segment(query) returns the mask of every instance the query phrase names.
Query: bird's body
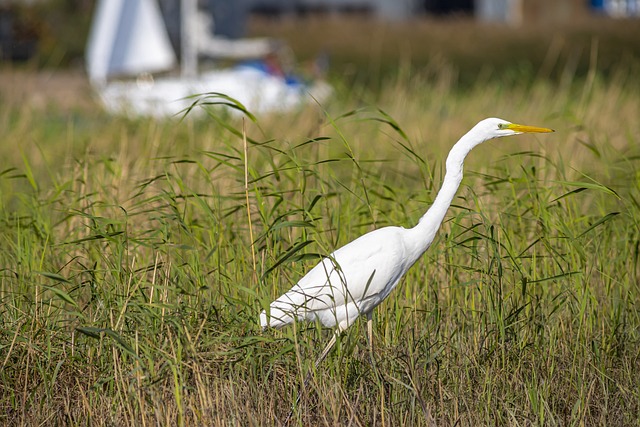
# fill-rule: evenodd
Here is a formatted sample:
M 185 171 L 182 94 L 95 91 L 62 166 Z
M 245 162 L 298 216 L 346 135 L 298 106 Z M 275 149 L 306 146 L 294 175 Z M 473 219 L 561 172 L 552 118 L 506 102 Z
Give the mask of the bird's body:
M 292 322 L 296 316 L 300 320 L 320 320 L 323 325 L 344 330 L 361 314 L 369 312 L 386 298 L 396 284 L 417 258 L 413 256 L 416 251 L 406 245 L 408 230 L 401 227 L 385 227 L 366 234 L 340 248 L 324 259 L 311 270 L 289 291 L 271 304 L 270 326 L 278 327 Z M 266 312 L 261 314 L 261 325 L 267 326 Z M 350 284 L 359 284 L 359 286 L 350 286 Z M 295 306 L 299 309 L 291 311 Z
M 424 215 L 416 226 L 408 229 L 401 227 L 390 226 L 372 231 L 343 246 L 324 259 L 312 269 L 294 286 L 270 305 L 270 312 L 263 311 L 260 316 L 261 327 L 280 327 L 298 320 L 319 321 L 327 327 L 335 327 L 338 333 L 348 328 L 360 315 L 365 314 L 370 319 L 372 310 L 386 298 L 409 269 L 430 246 L 462 180 L 462 168 L 465 157 L 473 147 L 489 139 L 521 133 L 538 132 L 551 132 L 550 129 L 518 125 L 499 119 L 484 119 L 458 141 L 451 150 L 446 161 L 446 173 L 441 189 L 429 210 Z M 335 340 L 331 341 L 321 357 L 326 354 Z

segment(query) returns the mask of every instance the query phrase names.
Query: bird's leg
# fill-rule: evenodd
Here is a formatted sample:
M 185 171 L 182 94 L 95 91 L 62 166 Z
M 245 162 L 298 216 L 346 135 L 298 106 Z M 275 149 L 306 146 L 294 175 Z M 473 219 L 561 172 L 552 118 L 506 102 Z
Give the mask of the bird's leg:
M 372 369 L 374 373 L 378 380 L 378 384 L 380 391 L 380 412 L 382 424 L 383 427 L 385 426 L 385 422 L 384 403 L 385 399 L 384 376 L 377 366 L 376 360 L 374 356 L 373 329 L 372 312 L 367 313 L 367 332 L 369 344 L 369 353 Z
M 369 344 L 369 355 L 371 364 L 377 376 L 379 376 L 379 374 L 374 356 L 373 332 L 373 327 L 372 312 L 367 313 L 367 332 Z
M 317 368 L 318 366 L 325 358 L 335 344 L 337 340 L 337 336 L 341 332 L 337 331 L 333 334 L 332 338 L 317 359 L 316 359 L 314 368 Z
M 314 368 L 309 370 L 306 375 L 302 386 L 299 390 L 296 400 L 289 413 L 283 425 L 287 426 L 294 412 L 294 410 L 298 405 L 300 401 L 302 394 L 303 390 L 306 390 L 310 381 L 313 372 L 326 357 L 336 343 L 338 335 L 340 334 L 340 329 L 336 330 L 331 339 L 322 352 L 317 358 L 314 364 Z
M 367 314 L 367 332 L 369 344 L 369 354 L 373 372 L 378 379 L 380 391 L 381 406 L 380 406 L 382 425 L 385 426 L 384 403 L 384 385 L 383 387 L 384 378 L 382 374 L 379 370 L 374 356 L 373 331 L 372 311 Z
M 367 313 L 367 330 L 369 345 L 370 356 L 373 363 L 373 328 L 372 313 L 370 312 L 371 313 Z

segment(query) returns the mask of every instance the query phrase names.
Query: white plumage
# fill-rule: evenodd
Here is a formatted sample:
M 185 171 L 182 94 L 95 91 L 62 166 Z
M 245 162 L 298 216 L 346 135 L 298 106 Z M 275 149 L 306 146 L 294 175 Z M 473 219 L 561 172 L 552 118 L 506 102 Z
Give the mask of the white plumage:
M 462 179 L 464 159 L 471 149 L 489 139 L 524 133 L 553 132 L 549 129 L 514 124 L 501 119 L 489 118 L 478 123 L 453 146 L 446 160 L 446 173 L 441 189 L 429 210 L 423 216 L 415 227 L 407 229 L 400 227 L 385 227 L 368 233 L 340 248 L 324 259 L 312 269 L 295 285 L 287 292 L 270 304 L 269 314 L 264 310 L 260 315 L 261 327 L 281 327 L 297 320 L 319 321 L 327 327 L 336 327 L 337 334 L 346 329 L 363 313 L 368 317 L 369 338 L 371 339 L 371 311 L 386 298 L 409 269 L 429 247 L 453 199 Z M 326 355 L 335 341 L 334 337 L 316 363 Z

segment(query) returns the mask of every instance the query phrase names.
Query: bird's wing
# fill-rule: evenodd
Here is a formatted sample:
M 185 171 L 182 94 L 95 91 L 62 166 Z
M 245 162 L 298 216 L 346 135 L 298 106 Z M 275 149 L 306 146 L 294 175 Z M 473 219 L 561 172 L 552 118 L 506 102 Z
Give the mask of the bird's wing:
M 272 303 L 272 307 L 283 309 L 286 307 L 300 314 L 339 307 L 350 301 L 359 303 L 366 298 L 383 292 L 390 282 L 394 284 L 404 271 L 403 260 L 404 248 L 396 227 L 387 227 L 364 235 L 339 249 L 320 262 L 286 293 Z

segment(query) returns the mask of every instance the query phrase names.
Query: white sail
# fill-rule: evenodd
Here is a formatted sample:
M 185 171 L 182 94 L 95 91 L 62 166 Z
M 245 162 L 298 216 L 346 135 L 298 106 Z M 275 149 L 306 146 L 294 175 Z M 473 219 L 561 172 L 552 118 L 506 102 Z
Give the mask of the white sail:
M 151 73 L 170 69 L 176 64 L 176 58 L 172 47 L 158 6 L 154 0 L 100 0 L 97 5 L 87 47 L 87 71 L 92 83 L 104 83 L 108 77 L 116 75 L 135 75 L 141 73 Z

